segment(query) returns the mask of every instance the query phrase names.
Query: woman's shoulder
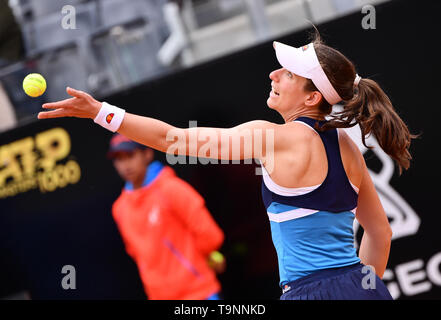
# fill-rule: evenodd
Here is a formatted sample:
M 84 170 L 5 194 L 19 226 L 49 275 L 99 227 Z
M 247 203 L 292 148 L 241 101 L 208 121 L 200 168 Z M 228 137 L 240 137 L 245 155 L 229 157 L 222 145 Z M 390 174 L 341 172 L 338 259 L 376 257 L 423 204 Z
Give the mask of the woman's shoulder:
M 276 139 L 280 142 L 287 143 L 291 146 L 299 145 L 310 145 L 313 139 L 317 139 L 319 136 L 317 132 L 312 128 L 302 122 L 293 121 L 279 126 L 276 131 Z
M 360 164 L 364 163 L 364 159 L 362 154 L 356 144 L 344 129 L 337 129 L 338 131 L 339 141 L 341 152 L 344 152 L 349 154 L 357 160 Z
M 345 171 L 348 176 L 353 184 L 359 187 L 364 170 L 366 164 L 363 156 L 356 144 L 344 129 L 338 129 L 340 152 Z

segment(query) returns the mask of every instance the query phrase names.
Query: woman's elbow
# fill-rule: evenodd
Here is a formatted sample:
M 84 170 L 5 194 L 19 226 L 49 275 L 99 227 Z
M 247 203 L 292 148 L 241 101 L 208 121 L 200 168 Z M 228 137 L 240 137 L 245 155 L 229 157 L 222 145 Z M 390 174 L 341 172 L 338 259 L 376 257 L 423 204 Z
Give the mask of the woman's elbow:
M 391 240 L 393 235 L 393 231 L 389 224 L 388 223 L 387 233 L 388 239 L 389 239 Z
M 389 242 L 391 241 L 393 234 L 392 228 L 391 228 L 389 223 L 385 223 L 385 224 L 373 226 L 370 228 L 365 228 L 364 230 L 371 238 L 385 240 L 383 241 Z
M 389 222 L 387 220 L 386 222 L 381 224 L 381 228 L 380 226 L 379 229 L 384 239 L 386 239 L 389 241 L 392 239 L 393 233 L 392 229 Z
M 392 228 L 391 228 L 389 223 L 388 223 L 383 226 L 377 231 L 377 235 L 380 235 L 382 239 L 386 240 L 384 241 L 390 242 L 392 238 L 393 234 Z
M 383 228 L 382 229 L 380 233 L 381 239 L 383 239 L 383 241 L 389 245 L 390 245 L 392 239 L 393 233 L 393 232 L 389 224 L 386 224 L 388 225 Z

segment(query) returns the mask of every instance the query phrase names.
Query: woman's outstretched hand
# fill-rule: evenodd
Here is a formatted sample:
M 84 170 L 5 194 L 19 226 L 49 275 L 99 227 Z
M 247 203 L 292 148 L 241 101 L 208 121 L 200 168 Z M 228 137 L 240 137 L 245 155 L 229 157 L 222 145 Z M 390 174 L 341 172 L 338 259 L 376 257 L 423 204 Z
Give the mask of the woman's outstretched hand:
M 45 119 L 67 117 L 89 118 L 94 119 L 100 110 L 102 103 L 96 100 L 88 94 L 82 91 L 77 90 L 67 87 L 66 91 L 73 98 L 71 98 L 56 102 L 43 104 L 43 109 L 53 109 L 50 111 L 40 112 L 38 115 L 38 119 Z

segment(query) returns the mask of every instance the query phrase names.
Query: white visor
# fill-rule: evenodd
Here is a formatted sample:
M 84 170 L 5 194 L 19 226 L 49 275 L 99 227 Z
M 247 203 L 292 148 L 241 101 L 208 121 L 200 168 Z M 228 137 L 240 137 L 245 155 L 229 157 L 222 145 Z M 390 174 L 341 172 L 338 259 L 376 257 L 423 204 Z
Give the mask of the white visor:
M 310 43 L 300 48 L 297 48 L 283 44 L 279 42 L 274 42 L 273 45 L 275 49 L 277 58 L 282 67 L 295 74 L 308 79 L 311 79 L 314 84 L 323 96 L 327 102 L 333 105 L 341 101 L 342 99 L 333 87 L 322 68 L 316 55 L 313 43 Z

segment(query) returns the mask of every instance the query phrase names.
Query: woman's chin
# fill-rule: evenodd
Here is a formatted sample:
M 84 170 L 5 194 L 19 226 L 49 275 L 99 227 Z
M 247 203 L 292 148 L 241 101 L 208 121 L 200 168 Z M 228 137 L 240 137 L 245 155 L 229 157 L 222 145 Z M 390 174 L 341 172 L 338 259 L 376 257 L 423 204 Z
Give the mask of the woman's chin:
M 276 110 L 276 105 L 275 105 L 271 102 L 271 98 L 270 97 L 267 101 L 267 106 L 271 109 Z

